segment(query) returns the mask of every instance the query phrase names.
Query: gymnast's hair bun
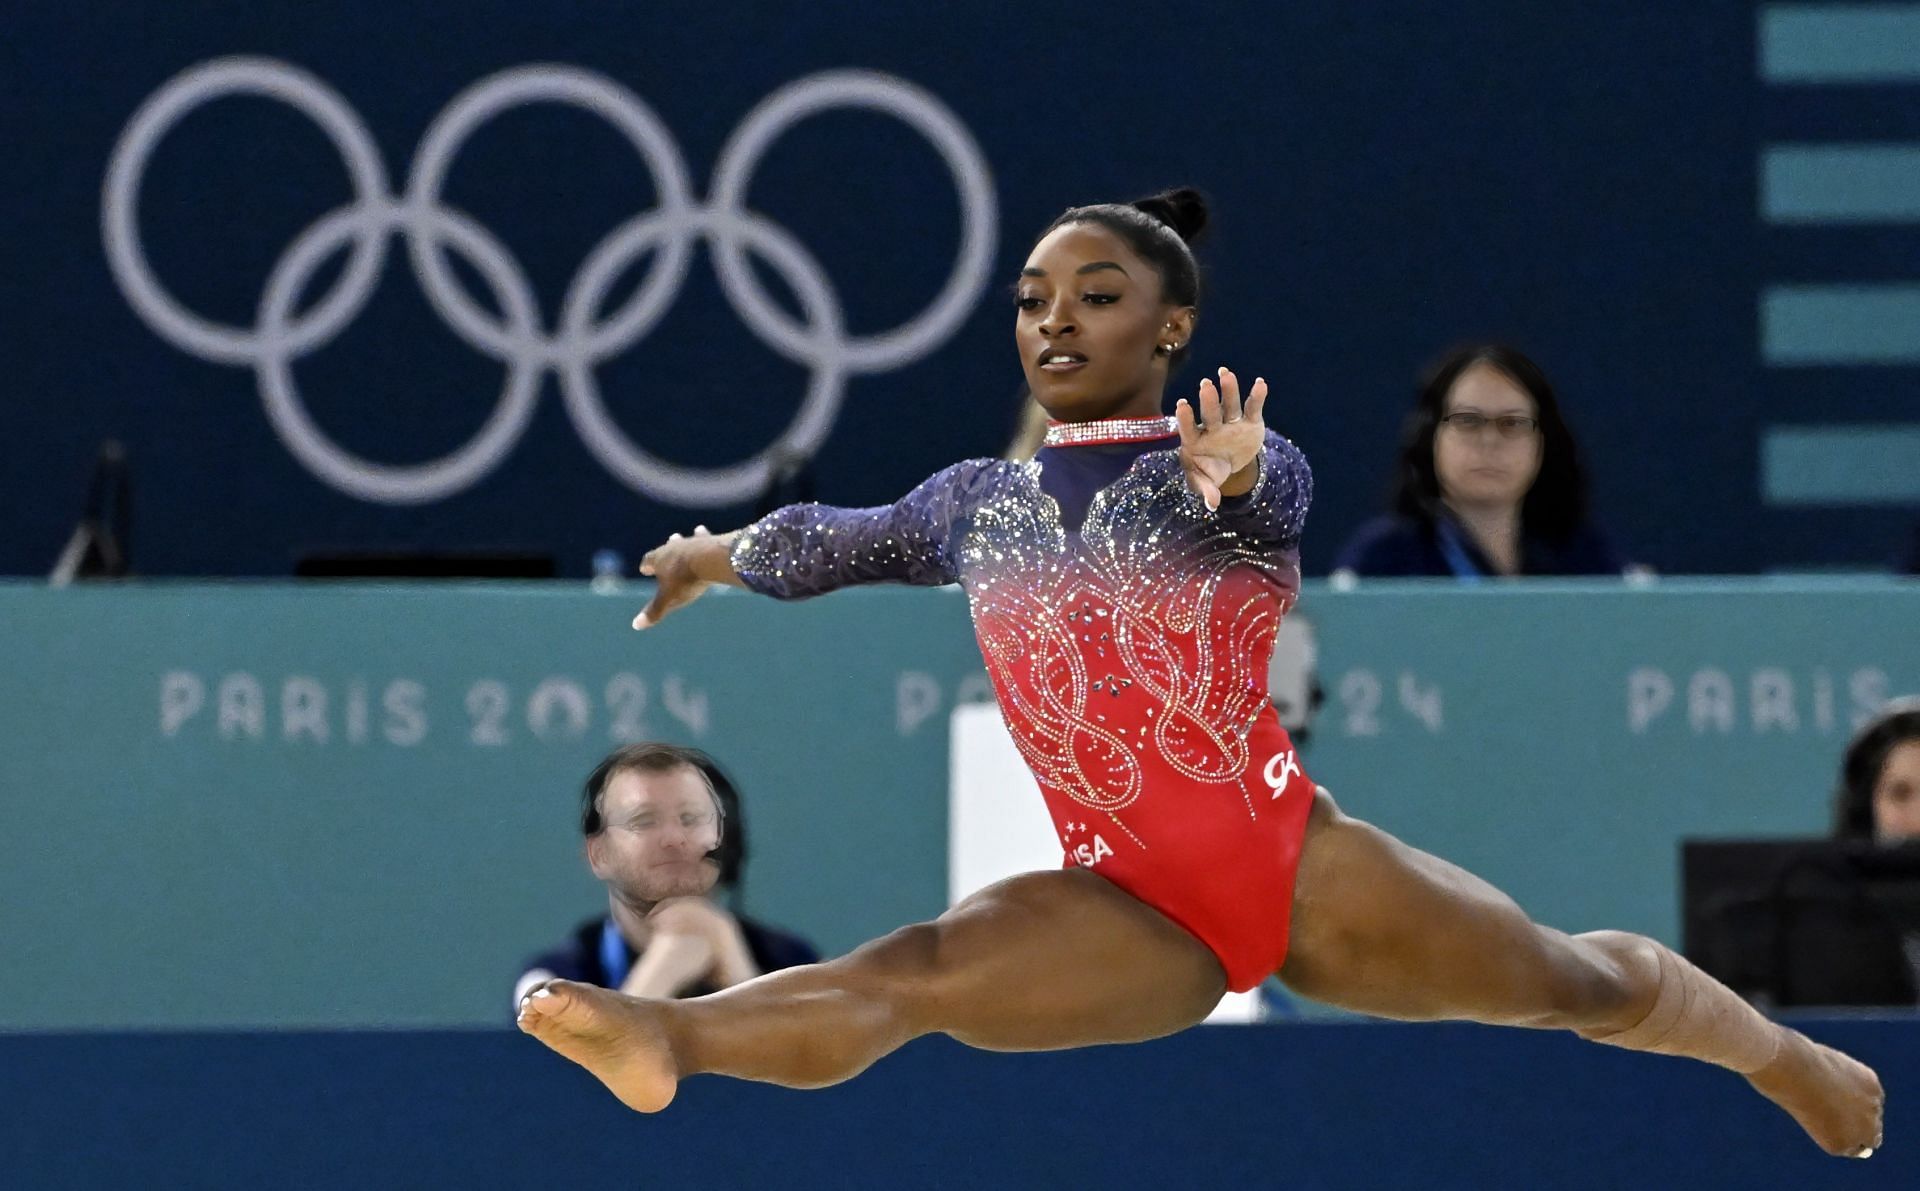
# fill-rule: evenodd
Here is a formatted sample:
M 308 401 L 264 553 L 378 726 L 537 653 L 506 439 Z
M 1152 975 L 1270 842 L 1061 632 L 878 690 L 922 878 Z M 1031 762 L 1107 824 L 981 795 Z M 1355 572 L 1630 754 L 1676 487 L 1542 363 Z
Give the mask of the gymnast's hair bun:
M 1172 228 L 1181 239 L 1190 245 L 1202 234 L 1208 223 L 1208 209 L 1206 199 L 1200 191 L 1190 187 L 1179 187 L 1136 200 L 1130 205 Z

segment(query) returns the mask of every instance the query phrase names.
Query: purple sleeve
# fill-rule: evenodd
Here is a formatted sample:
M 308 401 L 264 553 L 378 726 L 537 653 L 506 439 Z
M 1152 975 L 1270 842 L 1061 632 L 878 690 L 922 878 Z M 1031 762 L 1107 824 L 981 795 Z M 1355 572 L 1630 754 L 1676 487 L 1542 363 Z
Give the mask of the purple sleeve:
M 783 507 L 745 528 L 734 542 L 730 557 L 733 568 L 749 589 L 781 599 L 802 599 L 856 584 L 893 582 L 934 587 L 959 580 L 948 546 L 956 520 L 970 509 L 982 478 L 995 461 L 972 460 L 943 469 L 892 505 L 852 509 L 809 503 Z
M 1303 453 L 1287 439 L 1268 429 L 1255 484 L 1248 493 L 1223 498 L 1217 515 L 1228 527 L 1263 546 L 1278 549 L 1297 549 L 1302 535 L 1306 513 L 1312 497 L 1312 473 Z

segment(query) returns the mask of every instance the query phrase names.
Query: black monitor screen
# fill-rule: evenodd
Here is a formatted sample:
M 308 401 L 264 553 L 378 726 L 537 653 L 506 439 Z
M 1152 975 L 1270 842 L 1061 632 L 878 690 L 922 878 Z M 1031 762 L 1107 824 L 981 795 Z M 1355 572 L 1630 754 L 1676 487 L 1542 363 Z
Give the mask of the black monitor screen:
M 1811 840 L 1687 841 L 1682 842 L 1683 948 L 1688 959 L 1751 1001 L 1774 1006 L 1914 1006 L 1920 969 L 1920 842 L 1884 847 L 1868 841 Z

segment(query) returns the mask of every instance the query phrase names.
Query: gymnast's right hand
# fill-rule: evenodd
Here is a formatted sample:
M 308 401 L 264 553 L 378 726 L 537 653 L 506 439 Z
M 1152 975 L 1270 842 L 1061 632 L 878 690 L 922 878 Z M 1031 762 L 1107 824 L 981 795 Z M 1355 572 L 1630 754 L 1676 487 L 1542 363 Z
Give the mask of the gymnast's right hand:
M 668 541 L 645 555 L 639 567 L 639 574 L 656 579 L 657 585 L 653 599 L 632 621 L 635 630 L 650 628 L 665 616 L 697 598 L 715 583 L 739 583 L 729 560 L 735 534 L 713 535 L 703 526 L 698 526 L 691 535 L 673 534 Z

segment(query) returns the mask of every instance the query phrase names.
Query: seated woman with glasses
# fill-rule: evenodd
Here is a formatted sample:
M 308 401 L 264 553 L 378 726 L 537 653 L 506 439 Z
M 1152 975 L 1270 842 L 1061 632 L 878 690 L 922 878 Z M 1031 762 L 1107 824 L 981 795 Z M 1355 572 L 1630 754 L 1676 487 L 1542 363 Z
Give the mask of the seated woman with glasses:
M 1465 581 L 1516 575 L 1620 575 L 1629 568 L 1625 559 L 1588 517 L 1586 484 L 1573 437 L 1562 418 L 1551 385 L 1536 364 L 1515 349 L 1497 344 L 1471 344 L 1452 351 L 1432 369 L 1406 421 L 1392 512 L 1364 525 L 1339 552 L 1333 575 L 1374 577 L 1449 576 Z

